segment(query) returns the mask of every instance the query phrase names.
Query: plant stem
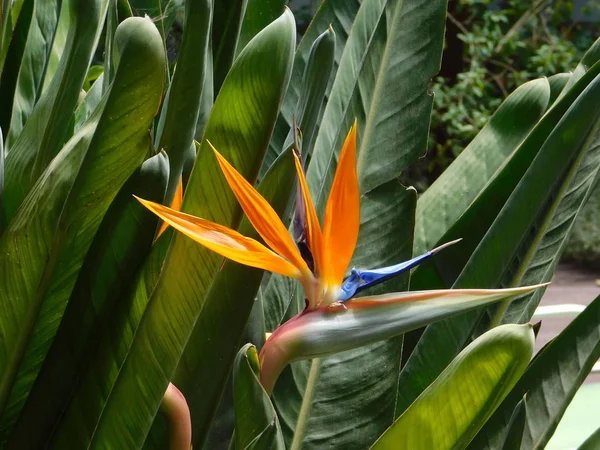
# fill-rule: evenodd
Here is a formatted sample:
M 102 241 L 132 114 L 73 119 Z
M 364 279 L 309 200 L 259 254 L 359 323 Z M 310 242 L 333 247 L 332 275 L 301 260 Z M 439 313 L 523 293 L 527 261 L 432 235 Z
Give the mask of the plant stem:
M 305 391 L 301 407 L 299 413 L 293 440 L 291 446 L 291 450 L 299 450 L 305 435 L 313 397 L 315 390 L 319 371 L 320 371 L 321 360 L 318 358 L 312 360 L 311 368 L 309 374 Z

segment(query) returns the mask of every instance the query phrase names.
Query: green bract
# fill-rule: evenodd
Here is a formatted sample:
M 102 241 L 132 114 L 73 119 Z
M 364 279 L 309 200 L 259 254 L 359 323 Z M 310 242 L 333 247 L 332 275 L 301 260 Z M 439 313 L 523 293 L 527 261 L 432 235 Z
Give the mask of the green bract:
M 236 448 L 454 448 L 493 449 L 520 445 L 543 448 L 572 398 L 600 355 L 598 299 L 530 363 L 534 333 L 528 323 L 545 289 L 529 289 L 550 280 L 576 218 L 600 175 L 600 62 L 597 42 L 573 72 L 533 80 L 516 89 L 453 164 L 421 196 L 397 180 L 425 152 L 433 101 L 429 83 L 440 68 L 447 8 L 445 0 L 323 0 L 299 43 L 294 16 L 281 0 L 0 0 L 0 448 L 129 448 L 133 449 Z M 349 269 L 377 269 L 403 261 L 461 237 L 462 241 L 432 257 L 418 268 L 365 290 L 347 303 L 307 304 L 300 282 L 224 259 L 171 228 L 160 234 L 161 222 L 132 196 L 166 206 L 177 205 L 182 185 L 181 212 L 239 231 L 243 236 L 260 239 L 223 175 L 211 145 L 252 185 L 286 225 L 292 225 L 297 178 L 295 154 L 301 152 L 310 191 L 322 224 L 345 137 L 356 119 L 356 177 L 360 202 L 360 232 Z M 548 391 L 558 392 L 551 409 L 545 407 Z M 569 375 L 558 387 L 558 374 Z

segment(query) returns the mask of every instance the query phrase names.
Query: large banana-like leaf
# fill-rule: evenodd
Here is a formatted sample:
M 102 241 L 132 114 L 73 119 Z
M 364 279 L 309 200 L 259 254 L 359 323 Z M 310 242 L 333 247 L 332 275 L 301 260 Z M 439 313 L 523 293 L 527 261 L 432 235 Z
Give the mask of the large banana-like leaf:
M 212 50 L 214 90 L 218 92 L 233 62 L 243 20 L 247 6 L 248 0 L 222 0 L 214 4 L 213 20 L 212 25 Z
M 314 196 L 322 208 L 333 177 L 337 155 L 347 131 L 357 118 L 359 127 L 359 146 L 357 150 L 357 168 L 362 192 L 367 192 L 399 176 L 400 172 L 425 153 L 433 96 L 428 92 L 430 80 L 439 70 L 442 51 L 446 4 L 444 0 L 408 2 L 392 0 L 370 0 L 362 3 L 347 41 L 319 130 L 308 174 L 309 185 Z
M 519 400 L 525 395 L 527 399 L 527 410 L 525 427 L 521 449 L 543 449 L 554 432 L 568 405 L 600 356 L 600 297 L 598 297 L 570 323 L 567 328 L 540 351 L 509 395 L 472 443 L 471 448 L 475 450 L 496 449 L 502 441 L 510 420 L 512 412 Z
M 65 449 L 98 444 L 130 447 L 142 446 L 154 418 L 162 397 L 200 312 L 204 306 L 204 301 L 221 262 L 220 258 L 177 232 L 174 236 L 169 254 L 151 299 L 136 298 L 130 316 L 126 316 L 127 323 L 118 329 L 108 330 L 97 356 L 65 414 L 55 439 L 55 445 Z M 255 179 L 269 140 L 283 93 L 288 82 L 295 43 L 295 28 L 291 13 L 287 12 L 255 37 L 237 58 L 218 96 L 204 136 L 250 180 Z M 208 144 L 203 142 L 185 193 L 182 210 L 230 226 L 236 226 L 241 218 L 240 209 L 223 176 Z M 264 72 L 265 64 L 271 69 Z M 219 329 L 228 325 L 224 322 Z
M 18 79 L 19 69 L 23 60 L 27 40 L 27 36 L 34 16 L 34 0 L 28 0 L 17 20 L 10 44 L 7 48 L 6 53 L 6 58 L 0 74 L 0 129 L 9 130 L 9 128 Z
M 7 393 L 12 389 L 9 408 L 20 408 L 55 333 L 86 253 L 105 213 L 119 189 L 148 153 L 150 146 L 148 130 L 160 101 L 164 68 L 164 53 L 158 32 L 150 20 L 132 19 L 121 26 L 115 38 L 121 63 L 105 105 L 80 132 L 80 136 L 63 149 L 34 187 L 0 241 L 4 257 L 0 262 L 0 290 L 3 299 L 1 364 L 2 372 L 0 399 L 4 410 Z M 67 230 L 77 235 L 78 239 L 68 239 Z M 18 368 L 17 385 L 11 387 Z
M 60 61 L 67 43 L 68 34 L 71 27 L 70 6 L 70 2 L 67 0 L 61 0 L 61 6 L 59 16 L 54 35 L 52 46 L 45 71 L 44 80 L 42 88 L 42 91 L 46 91 L 50 85 L 56 73 L 60 66 Z
M 41 95 L 48 61 L 53 43 L 53 39 L 59 18 L 61 2 L 57 0 L 35 0 L 34 13 L 32 18 L 22 59 L 18 72 L 18 76 L 11 114 L 10 127 L 10 133 L 7 139 L 8 146 L 12 145 L 12 138 L 19 135 L 25 123 L 35 104 Z
M 464 449 L 477 432 L 507 395 L 526 369 L 533 353 L 534 335 L 531 325 L 504 325 L 484 334 L 461 352 L 443 372 L 397 420 L 373 446 L 373 450 L 398 449 L 427 450 L 432 449 L 441 450 Z
M 7 224 L 37 179 L 68 138 L 67 133 L 71 120 L 88 67 L 102 30 L 103 19 L 106 13 L 108 0 L 69 0 L 71 8 L 71 27 L 60 65 L 50 86 L 43 94 L 30 115 L 21 133 L 7 153 L 6 164 L 6 188 L 7 194 L 3 205 L 2 220 Z
M 212 2 L 207 0 L 186 1 L 186 17 L 184 25 L 184 34 L 178 56 L 177 65 L 170 86 L 159 125 L 158 148 L 166 151 L 169 156 L 170 170 L 170 178 L 165 199 L 166 204 L 170 204 L 178 185 L 183 169 L 185 153 L 193 144 L 200 105 L 200 100 L 204 83 L 206 54 L 208 50 L 210 23 L 212 15 Z
M 256 35 L 275 19 L 281 15 L 288 0 L 246 0 L 247 2 L 244 12 L 236 48 L 235 55 L 237 56 L 250 41 Z
M 446 232 L 463 214 L 492 178 L 496 176 L 504 163 L 527 136 L 543 115 L 549 105 L 550 87 L 547 79 L 543 78 L 526 83 L 515 90 L 501 105 L 486 125 L 458 157 L 420 197 L 417 204 L 414 254 L 421 254 L 435 246 Z
M 334 77 L 339 65 L 340 59 L 357 12 L 360 6 L 360 0 L 323 0 L 320 4 L 296 51 L 291 81 L 285 96 L 265 160 L 263 169 L 264 173 L 269 166 L 285 148 L 284 144 L 292 127 L 293 116 L 295 115 L 300 96 L 304 88 L 303 80 L 312 47 L 314 43 L 330 26 L 333 30 L 336 38 L 336 45 L 332 73 Z M 312 152 L 312 148 L 304 146 L 306 152 Z M 324 93 L 328 94 L 331 87 L 331 82 Z
M 113 317 L 116 303 L 150 249 L 158 222 L 156 216 L 143 207 L 131 194 L 159 202 L 163 200 L 168 180 L 168 157 L 163 151 L 148 160 L 129 178 L 109 208 L 90 247 L 62 319 L 60 327 L 49 351 L 12 435 L 8 448 L 38 448 L 48 441 L 69 399 L 72 388 L 81 372 L 87 367 L 94 354 L 101 333 L 114 322 Z
M 452 283 L 457 287 L 482 286 L 513 286 L 532 281 L 539 282 L 548 281 L 553 272 L 556 259 L 565 243 L 573 220 L 589 194 L 600 163 L 597 129 L 600 122 L 600 112 L 594 99 L 600 90 L 599 67 L 595 65 L 572 89 L 568 94 L 561 98 L 541 121 L 515 155 L 505 166 L 501 175 L 489 185 L 450 231 L 450 235 L 460 230 L 465 237 L 465 255 L 451 250 L 424 268 L 429 276 L 420 278 L 421 283 L 435 278 Z M 404 387 L 399 396 L 397 414 L 401 413 L 443 369 L 466 344 L 482 314 L 476 312 L 428 327 L 400 376 Z M 543 144 L 538 141 L 539 151 L 535 151 L 536 142 L 550 126 L 565 102 L 571 106 L 554 128 Z M 508 305 L 504 304 L 494 313 L 495 317 L 486 321 L 485 328 L 499 323 Z M 572 94 L 583 91 L 572 104 L 569 100 Z M 492 203 L 495 198 L 502 206 Z M 532 156 L 524 152 L 534 150 Z M 519 185 L 512 187 L 520 177 Z M 542 293 L 533 296 L 539 300 Z M 590 77 L 596 76 L 590 84 Z
M 335 35 L 332 26 L 316 38 L 312 46 L 302 78 L 302 85 L 293 115 L 294 120 L 301 133 L 302 153 L 305 161 L 309 160 L 318 128 L 318 124 L 322 114 L 322 108 L 325 98 L 325 93 L 329 84 L 335 56 Z M 261 176 L 267 171 L 273 162 L 272 158 L 279 154 L 274 151 L 268 151 L 261 169 Z M 298 131 L 292 127 L 289 131 L 281 150 L 287 149 L 294 143 L 294 137 Z M 270 150 L 272 150 L 276 136 L 271 139 Z M 281 114 L 277 123 L 283 120 Z

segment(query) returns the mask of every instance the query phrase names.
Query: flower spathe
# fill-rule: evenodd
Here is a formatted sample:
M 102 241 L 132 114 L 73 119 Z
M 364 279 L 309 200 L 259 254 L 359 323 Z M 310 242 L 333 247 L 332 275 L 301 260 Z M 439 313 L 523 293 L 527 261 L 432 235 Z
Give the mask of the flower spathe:
M 500 290 L 458 290 L 403 292 L 353 299 L 354 295 L 361 290 L 410 269 L 454 241 L 403 263 L 385 268 L 369 270 L 352 270 L 351 275 L 344 281 L 358 238 L 360 219 L 360 194 L 356 166 L 356 149 L 357 127 L 355 122 L 344 141 L 326 206 L 322 228 L 312 200 L 299 156 L 294 153 L 295 164 L 299 183 L 301 213 L 303 242 L 308 248 L 310 258 L 305 259 L 288 230 L 271 206 L 241 174 L 211 145 L 223 174 L 247 217 L 267 246 L 227 227 L 142 199 L 137 200 L 170 225 L 211 250 L 236 262 L 294 278 L 302 283 L 306 297 L 306 308 L 272 333 L 260 353 L 261 369 L 261 381 L 266 390 L 270 393 L 281 371 L 290 361 L 315 357 L 353 348 L 400 334 L 431 322 L 488 303 L 528 292 L 539 286 Z

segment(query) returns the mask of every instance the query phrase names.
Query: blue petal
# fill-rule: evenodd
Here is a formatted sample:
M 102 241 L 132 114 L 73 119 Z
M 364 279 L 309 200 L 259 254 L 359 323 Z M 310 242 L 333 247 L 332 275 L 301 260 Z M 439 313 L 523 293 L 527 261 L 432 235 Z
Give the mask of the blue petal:
M 378 269 L 366 270 L 351 269 L 351 275 L 342 283 L 339 301 L 346 301 L 353 297 L 357 293 L 366 288 L 387 280 L 404 272 L 411 269 L 441 250 L 459 241 L 460 239 L 447 243 L 412 259 L 398 264 Z

